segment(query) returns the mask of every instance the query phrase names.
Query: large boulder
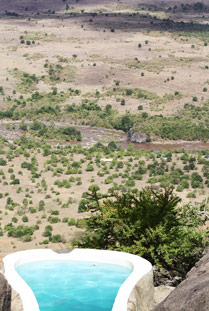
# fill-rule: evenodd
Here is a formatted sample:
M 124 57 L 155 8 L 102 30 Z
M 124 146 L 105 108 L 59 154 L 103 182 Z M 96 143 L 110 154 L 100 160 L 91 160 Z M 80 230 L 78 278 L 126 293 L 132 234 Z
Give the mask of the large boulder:
M 209 249 L 206 253 L 202 258 L 190 271 L 187 275 L 187 278 L 173 291 L 171 293 L 166 299 L 155 307 L 153 311 L 209 311 Z
M 128 137 L 131 142 L 134 143 L 143 143 L 147 142 L 147 135 L 145 133 L 136 131 L 134 130 L 130 130 L 129 134 L 128 132 Z
M 10 286 L 4 277 L 3 274 L 0 273 L 0 311 L 11 311 L 11 288 Z
M 155 306 L 163 301 L 175 288 L 175 287 L 165 285 L 161 285 L 157 287 L 154 287 L 154 306 Z

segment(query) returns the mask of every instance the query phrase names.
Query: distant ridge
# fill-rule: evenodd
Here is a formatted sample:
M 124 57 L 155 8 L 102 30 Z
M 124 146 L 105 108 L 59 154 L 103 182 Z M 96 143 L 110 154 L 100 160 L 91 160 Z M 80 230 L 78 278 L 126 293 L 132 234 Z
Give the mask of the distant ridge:
M 80 7 L 78 6 L 89 5 L 93 6 L 100 5 L 105 5 L 113 3 L 115 4 L 117 2 L 114 0 L 77 0 L 79 1 L 73 0 L 33 0 L 0 0 L 0 14 L 4 13 L 5 11 L 12 12 L 21 13 L 25 12 L 29 13 L 46 12 L 49 10 L 54 11 L 63 9 L 66 5 Z M 163 0 L 165 1 L 159 0 L 121 0 L 117 3 L 133 5 L 142 4 L 149 4 L 156 5 L 171 6 L 183 4 L 191 4 L 199 2 L 206 4 L 209 2 L 205 0 L 204 1 L 190 0 Z

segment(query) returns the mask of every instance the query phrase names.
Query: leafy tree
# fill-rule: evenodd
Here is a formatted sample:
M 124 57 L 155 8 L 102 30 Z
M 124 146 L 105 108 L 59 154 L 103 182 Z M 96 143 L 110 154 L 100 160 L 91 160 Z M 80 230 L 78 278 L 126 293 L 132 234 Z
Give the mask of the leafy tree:
M 133 127 L 133 123 L 134 124 L 132 119 L 130 115 L 128 114 L 127 114 L 123 116 L 118 120 L 118 123 L 114 124 L 114 127 L 117 129 L 123 130 L 123 131 L 127 132 Z
M 187 214 L 184 209 L 176 206 L 182 200 L 173 193 L 173 188 L 169 187 L 161 191 L 156 191 L 151 188 L 144 189 L 135 194 L 129 192 L 125 193 L 114 193 L 110 195 L 103 195 L 93 188 L 87 193 L 91 201 L 88 205 L 88 210 L 93 212 L 86 222 L 86 230 L 80 242 L 75 242 L 79 247 L 83 247 L 101 249 L 120 250 L 142 256 L 158 267 L 159 271 L 166 270 L 172 278 L 175 274 L 183 278 L 189 270 L 200 257 L 204 249 L 206 242 L 205 232 L 198 230 L 201 220 L 197 213 L 193 216 L 192 207 L 187 206 Z
M 65 128 L 61 128 L 61 132 L 66 135 L 70 137 L 70 139 L 75 139 L 79 141 L 83 140 L 82 139 L 81 133 L 78 129 L 77 131 L 74 127 L 69 127 Z

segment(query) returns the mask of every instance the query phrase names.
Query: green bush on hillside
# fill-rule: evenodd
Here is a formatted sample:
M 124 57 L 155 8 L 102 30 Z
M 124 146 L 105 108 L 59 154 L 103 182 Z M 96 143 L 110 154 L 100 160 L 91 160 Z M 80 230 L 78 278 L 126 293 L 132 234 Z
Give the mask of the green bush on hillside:
M 74 242 L 77 246 L 82 247 L 123 251 L 142 256 L 158 267 L 159 271 L 164 270 L 168 271 L 170 276 L 178 275 L 179 277 L 184 278 L 186 274 L 200 257 L 206 244 L 206 231 L 199 231 L 199 227 L 202 222 L 195 208 L 190 206 L 177 207 L 181 199 L 173 194 L 173 188 L 168 187 L 161 191 L 155 191 L 151 188 L 144 189 L 135 194 L 129 192 L 123 193 L 114 193 L 110 195 L 101 195 L 96 188 L 92 187 L 88 194 L 90 201 L 87 209 L 92 210 L 92 214 L 86 221 L 86 230 L 80 242 Z

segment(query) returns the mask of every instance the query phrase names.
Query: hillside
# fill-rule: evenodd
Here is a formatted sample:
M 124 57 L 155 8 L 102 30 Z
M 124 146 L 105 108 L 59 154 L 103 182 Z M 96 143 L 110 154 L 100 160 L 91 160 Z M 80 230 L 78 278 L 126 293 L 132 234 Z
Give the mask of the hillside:
M 0 1 L 0 120 L 1 147 L 0 168 L 1 236 L 2 256 L 14 250 L 37 247 L 67 248 L 75 236 L 79 237 L 85 226 L 85 213 L 78 213 L 79 202 L 90 185 L 97 184 L 104 190 L 137 191 L 150 184 L 158 188 L 172 184 L 184 203 L 200 204 L 207 199 L 209 180 L 208 166 L 209 148 L 208 112 L 209 106 L 209 6 L 207 2 L 187 1 L 83 1 L 40 1 Z M 124 150 L 120 146 L 127 146 L 129 129 L 145 134 L 147 142 L 143 145 L 133 145 Z

